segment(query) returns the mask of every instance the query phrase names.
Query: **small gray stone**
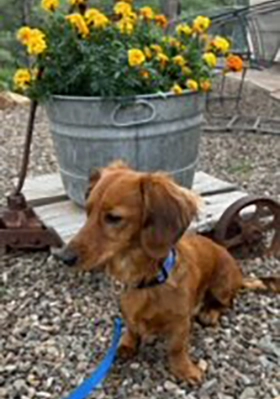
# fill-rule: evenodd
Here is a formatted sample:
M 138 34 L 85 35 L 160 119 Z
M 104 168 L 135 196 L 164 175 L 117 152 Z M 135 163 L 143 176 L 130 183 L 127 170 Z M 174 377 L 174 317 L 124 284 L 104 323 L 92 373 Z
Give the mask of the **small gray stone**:
M 0 387 L 0 396 L 1 398 L 5 398 L 8 397 L 8 389 Z
M 221 393 L 218 393 L 218 399 L 234 399 L 234 397 L 232 396 Z
M 240 397 L 240 399 L 256 399 L 256 389 L 252 387 L 247 387 L 242 393 Z
M 214 378 L 204 383 L 201 388 L 200 391 L 201 394 L 207 394 L 209 395 L 215 393 L 217 390 L 218 382 L 216 378 Z
M 178 385 L 173 382 L 169 380 L 168 380 L 164 382 L 164 389 L 168 391 L 172 391 L 178 389 Z
M 17 392 L 23 393 L 22 392 L 22 391 L 26 391 L 27 390 L 27 386 L 25 382 L 25 380 L 21 379 L 19 379 L 14 381 L 13 385 Z
M 140 364 L 135 362 L 133 363 L 131 363 L 130 368 L 134 370 L 136 370 L 140 368 Z

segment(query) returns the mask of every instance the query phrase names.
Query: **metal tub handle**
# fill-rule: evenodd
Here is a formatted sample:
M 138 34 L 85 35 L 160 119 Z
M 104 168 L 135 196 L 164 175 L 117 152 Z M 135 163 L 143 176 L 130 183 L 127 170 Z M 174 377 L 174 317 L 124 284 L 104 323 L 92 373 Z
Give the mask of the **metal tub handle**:
M 149 117 L 135 121 L 122 122 L 118 122 L 116 119 L 117 114 L 121 109 L 121 108 L 126 106 L 126 104 L 118 104 L 112 112 L 111 115 L 111 121 L 113 125 L 113 126 L 120 127 L 128 127 L 145 124 L 150 122 L 155 119 L 156 115 L 156 110 L 153 104 L 143 99 L 139 99 L 134 102 L 133 105 L 138 105 L 140 104 L 147 107 L 150 111 L 151 113 Z

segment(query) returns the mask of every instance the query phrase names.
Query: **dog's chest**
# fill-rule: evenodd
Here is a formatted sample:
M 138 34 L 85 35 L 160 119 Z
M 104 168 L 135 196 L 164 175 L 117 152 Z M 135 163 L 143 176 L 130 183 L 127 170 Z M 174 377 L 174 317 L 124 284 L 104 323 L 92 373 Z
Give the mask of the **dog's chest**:
M 150 340 L 151 337 L 167 334 L 176 320 L 182 319 L 182 315 L 180 313 L 180 306 L 173 301 L 171 296 L 168 300 L 165 296 L 149 294 L 141 290 L 137 290 L 123 294 L 121 300 L 121 307 L 124 318 L 130 329 L 141 336 L 145 340 Z

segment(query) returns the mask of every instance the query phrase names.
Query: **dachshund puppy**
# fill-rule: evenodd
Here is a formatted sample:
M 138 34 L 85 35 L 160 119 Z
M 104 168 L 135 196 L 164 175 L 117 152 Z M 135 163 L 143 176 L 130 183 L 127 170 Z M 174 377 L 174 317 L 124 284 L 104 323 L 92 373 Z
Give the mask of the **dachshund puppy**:
M 204 325 L 215 325 L 221 314 L 231 305 L 236 294 L 246 282 L 237 263 L 226 250 L 209 239 L 199 235 L 185 233 L 192 220 L 196 217 L 200 200 L 193 192 L 179 186 L 165 174 L 137 172 L 120 163 L 116 163 L 100 171 L 95 172 L 92 176 L 86 206 L 87 222 L 69 244 L 59 253 L 59 257 L 68 265 L 77 265 L 87 271 L 103 267 L 113 277 L 124 284 L 125 288 L 121 296 L 121 308 L 127 327 L 122 339 L 118 354 L 126 358 L 135 355 L 139 344 L 155 336 L 161 336 L 166 339 L 170 368 L 175 376 L 192 384 L 199 383 L 203 378 L 202 372 L 189 356 L 188 349 L 192 320 L 196 315 Z M 258 280 L 249 283 L 250 288 L 266 288 L 266 282 Z M 269 280 L 270 285 L 275 284 Z

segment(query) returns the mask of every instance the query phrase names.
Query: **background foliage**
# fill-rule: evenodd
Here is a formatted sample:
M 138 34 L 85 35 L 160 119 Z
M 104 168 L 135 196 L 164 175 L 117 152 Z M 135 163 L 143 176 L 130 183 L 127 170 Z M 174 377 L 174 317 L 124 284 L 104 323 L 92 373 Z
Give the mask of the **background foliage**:
M 22 25 L 36 25 L 36 21 L 40 18 L 40 6 L 41 0 L 0 0 L 0 90 L 6 89 L 10 86 L 12 77 L 17 66 L 22 63 L 22 60 L 25 56 L 20 46 L 15 39 L 15 33 Z M 203 11 L 207 12 L 216 8 L 221 8 L 231 6 L 247 4 L 247 0 L 182 0 L 182 12 L 193 15 L 198 14 L 203 14 Z M 134 0 L 137 5 L 150 5 L 158 9 L 160 6 L 160 0 Z M 105 3 L 112 3 L 113 0 L 93 0 L 89 2 L 94 6 L 98 6 Z M 67 3 L 68 0 L 61 0 L 61 3 Z

